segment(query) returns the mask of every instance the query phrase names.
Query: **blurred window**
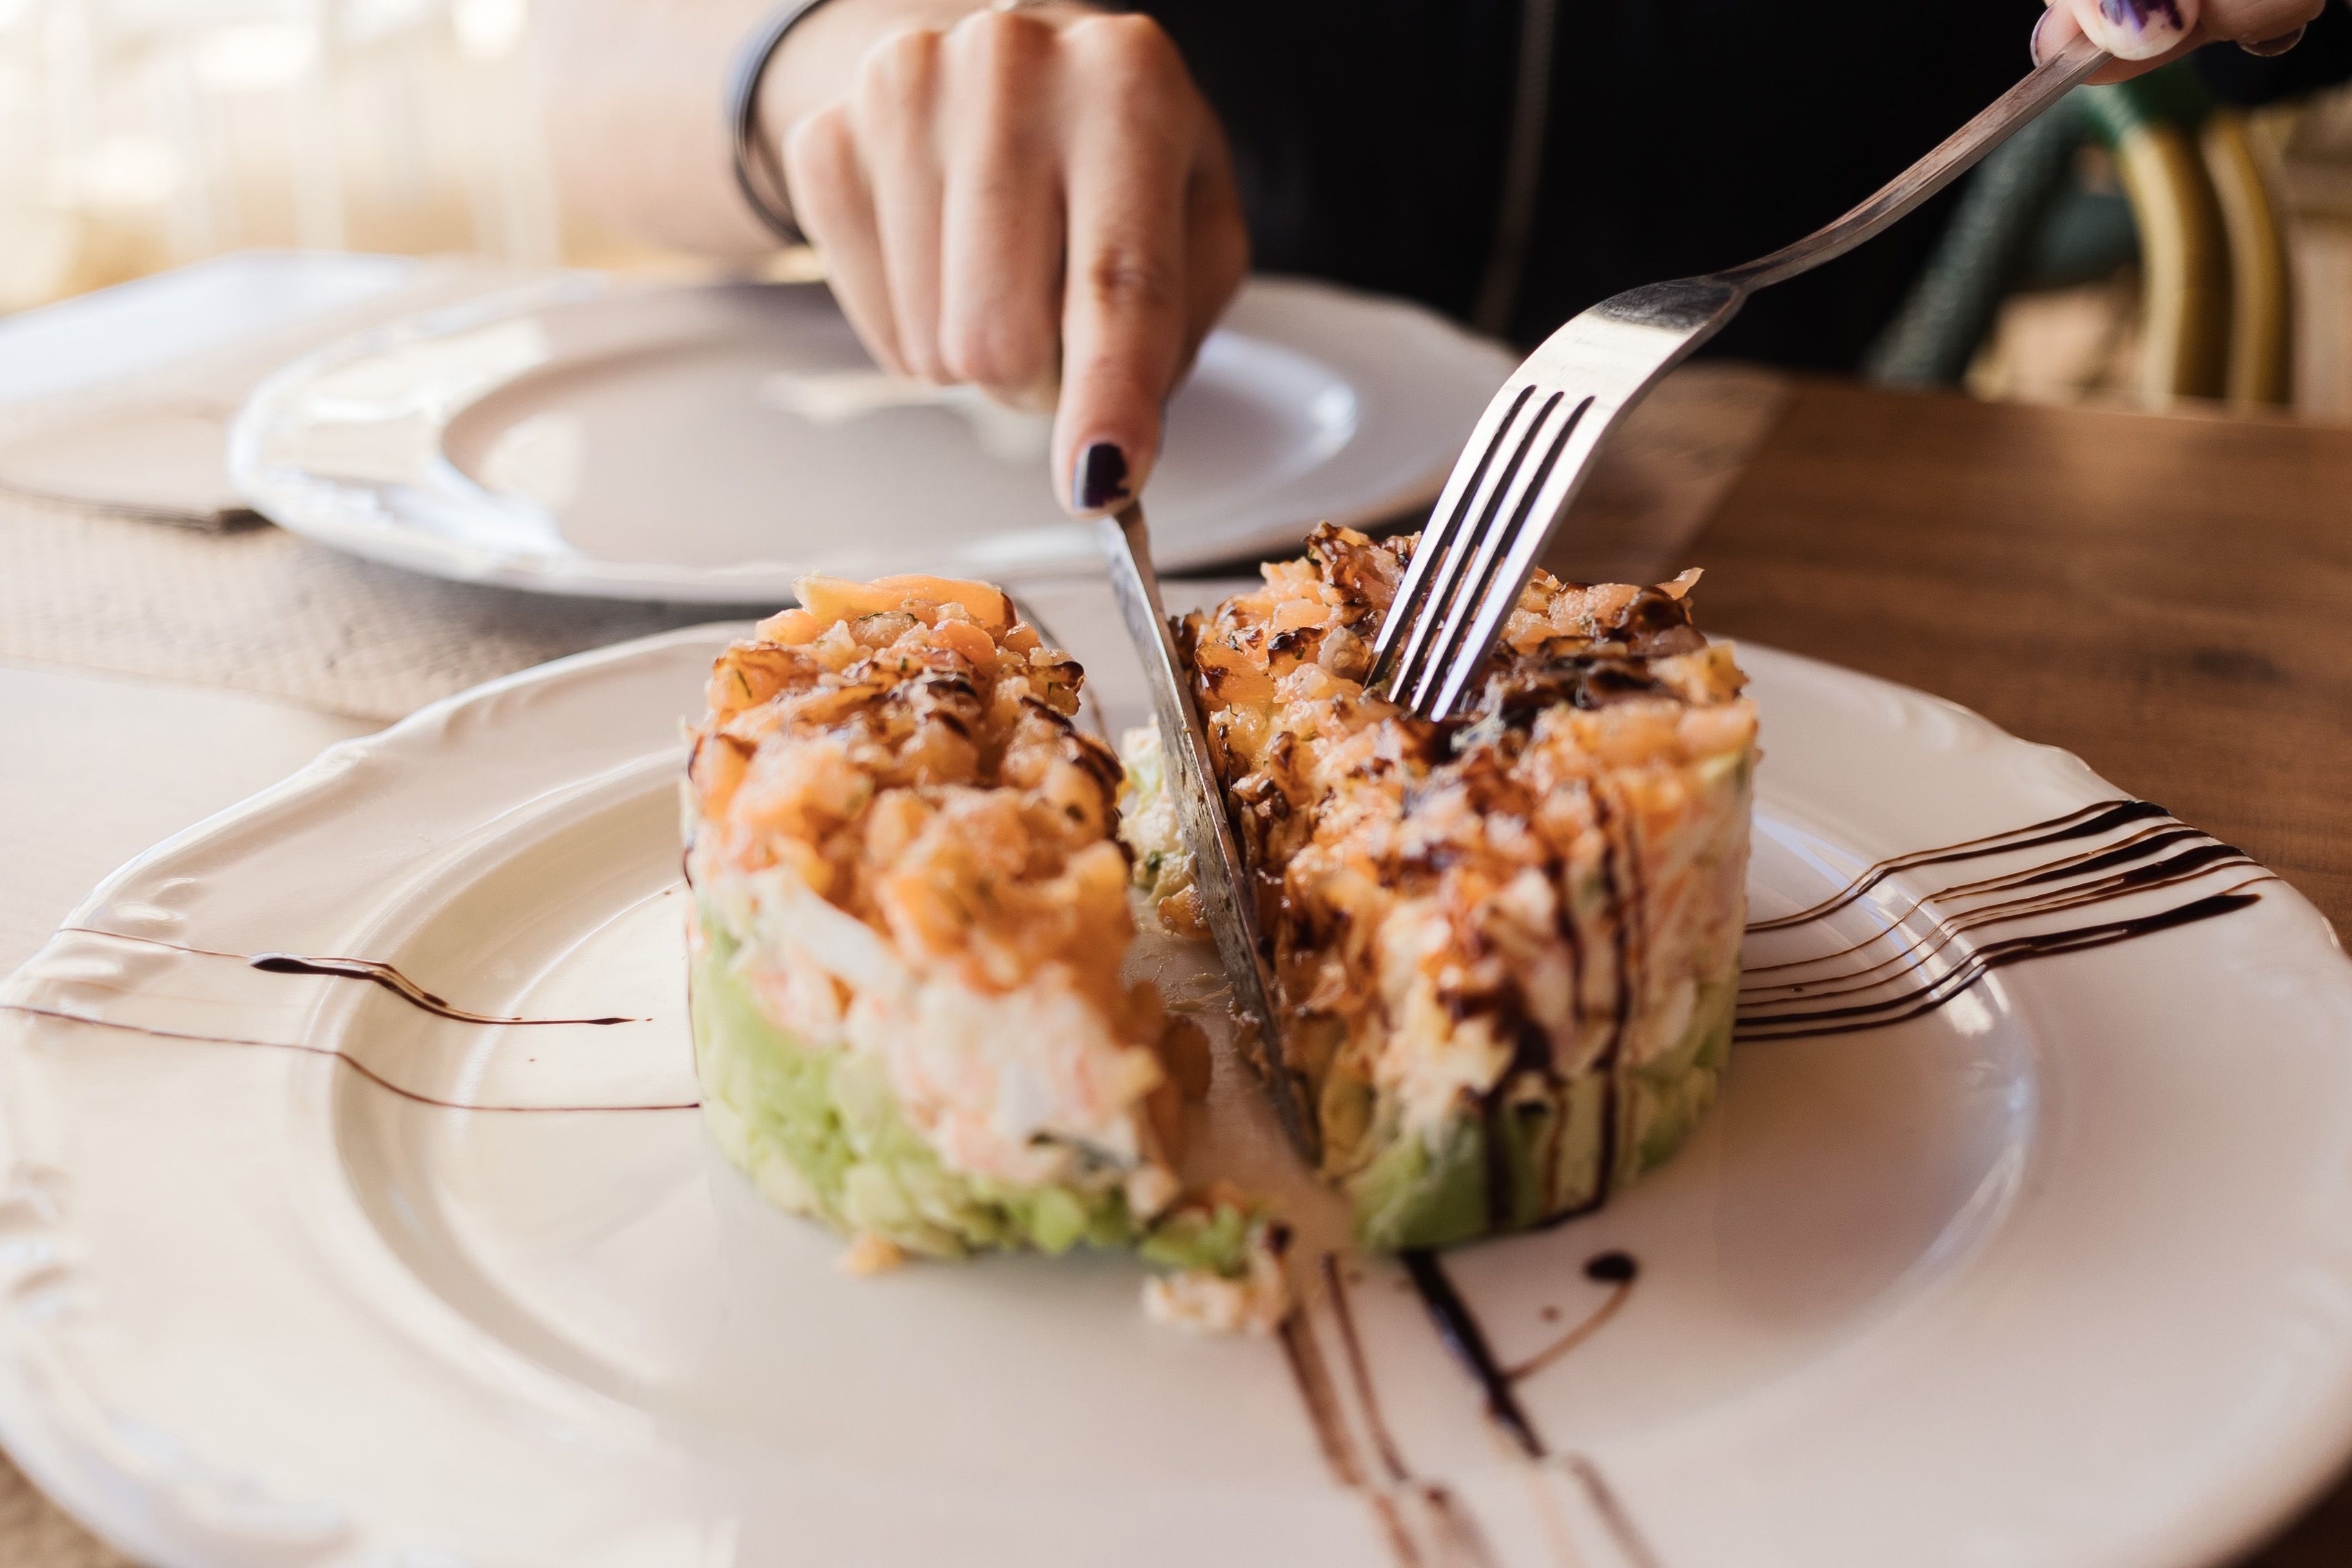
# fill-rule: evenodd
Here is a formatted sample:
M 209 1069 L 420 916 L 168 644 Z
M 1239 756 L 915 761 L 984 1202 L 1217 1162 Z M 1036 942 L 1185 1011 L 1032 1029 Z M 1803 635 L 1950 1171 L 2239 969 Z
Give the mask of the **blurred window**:
M 232 249 L 266 245 L 406 252 L 473 251 L 528 263 L 554 263 L 566 250 L 527 70 L 529 0 L 0 0 L 0 310 L 14 310 Z

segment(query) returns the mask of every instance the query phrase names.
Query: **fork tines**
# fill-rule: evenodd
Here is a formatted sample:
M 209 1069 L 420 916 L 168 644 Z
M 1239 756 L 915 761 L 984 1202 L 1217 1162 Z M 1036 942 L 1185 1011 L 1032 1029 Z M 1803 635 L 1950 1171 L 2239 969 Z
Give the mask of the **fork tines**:
M 1868 200 L 1804 238 L 1739 268 L 1629 289 L 1588 309 L 1557 330 L 1520 367 L 1484 413 L 1449 478 L 1407 574 L 1375 637 L 1372 679 L 1388 698 L 1428 721 L 1454 713 L 1495 646 L 1539 555 L 1604 435 L 1660 378 L 1724 325 L 1755 289 L 1811 269 L 1864 242 L 1941 190 L 1999 142 L 2106 62 L 2107 56 L 2084 37 L 2049 59 Z
M 1525 382 L 1497 396 L 1451 474 L 1375 641 L 1373 674 L 1391 700 L 1433 720 L 1451 714 L 1484 662 L 1518 596 L 1559 503 L 1547 507 L 1549 482 L 1595 399 Z

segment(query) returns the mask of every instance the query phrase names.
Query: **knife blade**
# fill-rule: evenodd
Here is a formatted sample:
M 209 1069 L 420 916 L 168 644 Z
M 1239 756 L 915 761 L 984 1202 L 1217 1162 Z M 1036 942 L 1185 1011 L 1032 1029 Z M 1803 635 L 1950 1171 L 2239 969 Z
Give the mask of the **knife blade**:
M 1112 590 L 1150 686 L 1166 761 L 1166 777 L 1204 915 L 1233 988 L 1234 1011 L 1243 1024 L 1242 1054 L 1261 1079 L 1286 1135 L 1311 1163 L 1319 1158 L 1319 1141 L 1302 1075 L 1290 1069 L 1272 1001 L 1277 992 L 1234 829 L 1215 772 L 1207 733 L 1163 602 L 1150 552 L 1149 531 L 1139 502 L 1096 524 Z

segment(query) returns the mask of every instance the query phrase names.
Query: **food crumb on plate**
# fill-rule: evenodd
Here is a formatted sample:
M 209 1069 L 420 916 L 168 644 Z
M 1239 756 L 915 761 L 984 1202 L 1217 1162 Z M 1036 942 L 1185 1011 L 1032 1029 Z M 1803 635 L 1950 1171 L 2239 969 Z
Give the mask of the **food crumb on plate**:
M 1291 1296 L 1281 1257 L 1274 1247 L 1254 1248 L 1246 1274 L 1230 1278 L 1213 1269 L 1194 1269 L 1152 1276 L 1143 1286 L 1143 1306 L 1148 1318 L 1157 1323 L 1204 1334 L 1275 1333 L 1291 1310 Z
M 907 1253 L 895 1243 L 868 1231 L 857 1235 L 837 1258 L 836 1266 L 842 1272 L 856 1277 L 870 1277 L 895 1269 L 906 1261 Z

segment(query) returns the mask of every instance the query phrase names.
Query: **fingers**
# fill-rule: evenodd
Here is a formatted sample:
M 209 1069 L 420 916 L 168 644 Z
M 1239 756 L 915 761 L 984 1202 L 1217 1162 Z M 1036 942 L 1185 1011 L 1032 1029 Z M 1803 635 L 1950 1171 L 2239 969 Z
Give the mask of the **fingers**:
M 2210 42 L 2223 37 L 2251 54 L 2284 54 L 2303 41 L 2303 31 L 2326 9 L 2326 0 L 2205 0 L 2204 23 L 2200 26 L 2200 41 Z
M 784 139 L 784 167 L 794 216 L 826 258 L 828 279 L 838 304 L 879 365 L 898 374 L 908 374 L 901 353 L 871 193 L 847 107 L 839 104 L 803 118 Z
M 2299 40 L 2303 27 L 2324 9 L 2325 0 L 2053 0 L 2033 33 L 2032 52 L 2036 62 L 2045 60 L 2085 35 L 2117 60 L 2092 79 L 2099 83 L 2128 79 L 2213 41 L 2235 41 L 2259 54 L 2282 53 Z
M 2098 47 L 2120 60 L 2141 61 L 2159 59 L 2172 53 L 2190 37 L 2197 26 L 2200 0 L 2060 0 L 2059 9 L 2079 33 L 2088 36 Z M 2062 47 L 2063 40 L 2045 37 L 2045 45 Z
M 2044 0 L 2049 7 L 2034 30 L 2031 42 L 2033 60 L 2038 66 L 2085 36 L 2086 27 L 2077 9 L 2078 0 Z M 2105 32 L 2092 34 L 2100 47 L 2116 58 L 2089 79 L 2095 85 L 2119 82 L 2145 73 L 2191 49 L 2193 46 L 2183 40 L 2147 57 L 2121 56 L 2107 37 L 2116 28 L 2102 21 Z M 2080 0 L 2080 4 L 2093 13 L 2101 13 L 2105 5 L 2127 5 L 2134 0 Z M 2194 5 L 2195 0 L 2179 0 L 2182 5 Z
M 1188 371 L 1199 345 L 1226 309 L 1246 276 L 1250 257 L 1248 233 L 1223 133 L 1212 122 L 1209 140 L 1202 152 L 1188 186 L 1186 277 L 1188 303 L 1184 348 L 1180 375 Z
M 1139 489 L 1159 454 L 1163 405 L 1248 266 L 1247 236 L 1223 139 L 1171 39 L 1150 19 L 1066 5 L 967 15 L 948 29 L 906 28 L 867 47 L 847 99 L 801 120 L 786 141 L 786 177 L 795 215 L 825 254 L 829 279 L 852 324 L 886 368 L 933 381 L 976 384 L 1009 403 L 1058 406 L 1052 464 L 1063 504 L 1080 514 L 1116 508 Z
M 1070 128 L 1066 183 L 1069 208 L 1066 276 L 1062 317 L 1063 394 L 1054 444 L 1057 471 L 1068 475 L 1067 506 L 1081 514 L 1117 509 L 1141 488 L 1158 451 L 1161 406 L 1189 351 L 1185 220 L 1192 170 L 1193 126 L 1176 118 L 1182 68 L 1164 34 L 1147 19 L 1121 16 L 1090 20 L 1064 36 L 1072 68 L 1088 86 Z
M 933 28 L 908 28 L 878 43 L 865 58 L 851 103 L 857 141 L 870 178 L 875 216 L 899 353 L 906 373 L 934 383 L 948 379 L 939 352 L 942 179 L 936 132 L 941 37 Z
M 1059 183 L 1049 176 L 1060 160 L 1052 135 L 1050 82 L 1056 40 L 1051 26 L 1017 14 L 982 11 L 960 23 L 945 39 L 950 72 L 947 121 L 961 130 L 947 145 L 938 340 L 940 362 L 948 378 L 979 385 L 1009 405 L 1051 408 L 1057 378 L 1064 215 Z
M 2204 0 L 2197 36 L 2200 42 L 2232 41 L 2259 53 L 2283 53 L 2299 40 L 2304 28 L 2325 10 L 2325 0 Z

